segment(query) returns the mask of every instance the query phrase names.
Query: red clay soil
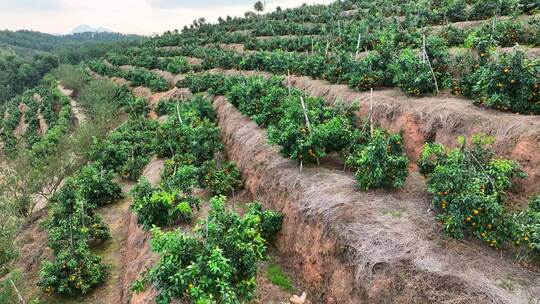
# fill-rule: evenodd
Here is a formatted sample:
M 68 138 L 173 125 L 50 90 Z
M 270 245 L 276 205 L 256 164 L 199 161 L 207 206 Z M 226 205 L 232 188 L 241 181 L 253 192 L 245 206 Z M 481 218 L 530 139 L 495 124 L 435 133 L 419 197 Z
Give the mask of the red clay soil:
M 463 242 L 446 239 L 429 209 L 430 203 L 422 190 L 424 186 L 421 178 L 416 174 L 411 175 L 404 190 L 393 192 L 380 191 L 362 192 L 356 189 L 356 183 L 352 174 L 318 167 L 307 166 L 301 172 L 295 163 L 279 155 L 277 148 L 268 144 L 266 131 L 241 114 L 221 96 L 214 101 L 223 140 L 229 157 L 237 163 L 246 180 L 245 187 L 268 207 L 282 212 L 285 216 L 282 230 L 277 238 L 277 252 L 299 274 L 297 278 L 316 293 L 309 296 L 314 303 L 532 303 L 540 299 L 540 276 L 484 245 L 471 240 Z
M 366 117 L 370 108 L 370 100 L 372 100 L 374 122 L 393 132 L 403 132 L 406 153 L 413 161 L 417 160 L 422 150 L 424 143 L 428 141 L 435 141 L 451 147 L 456 146 L 456 137 L 461 136 L 469 137 L 480 132 L 496 137 L 495 149 L 500 155 L 517 160 L 528 175 L 526 179 L 519 181 L 519 185 L 514 192 L 529 196 L 540 191 L 540 116 L 532 116 L 513 114 L 478 107 L 473 105 L 471 100 L 444 95 L 419 98 L 410 97 L 396 89 L 382 89 L 374 91 L 372 96 L 367 92 L 360 92 L 352 90 L 348 86 L 331 84 L 325 81 L 312 79 L 308 77 L 291 76 L 289 82 L 291 86 L 303 90 L 310 95 L 324 97 L 330 104 L 339 101 L 349 103 L 356 102 L 360 103 L 359 117 Z M 211 71 L 225 74 L 260 75 L 267 77 L 272 74 L 264 72 L 229 70 L 222 70 L 216 69 Z

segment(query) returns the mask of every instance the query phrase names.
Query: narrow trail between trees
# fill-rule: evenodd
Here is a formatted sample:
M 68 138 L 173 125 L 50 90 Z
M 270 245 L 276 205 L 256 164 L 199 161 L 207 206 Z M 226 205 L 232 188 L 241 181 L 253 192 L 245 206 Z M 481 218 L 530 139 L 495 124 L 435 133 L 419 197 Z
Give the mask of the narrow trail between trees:
M 74 115 L 78 124 L 84 124 L 87 120 L 87 118 L 83 110 L 76 101 L 72 98 L 73 94 L 73 90 L 68 89 L 63 86 L 64 85 L 58 84 L 58 88 L 63 94 L 69 98 L 71 107 L 72 114 Z
M 111 230 L 112 239 L 97 248 L 96 252 L 104 257 L 104 261 L 112 266 L 109 280 L 89 297 L 88 303 L 97 304 L 114 303 L 145 304 L 155 302 L 157 291 L 151 287 L 143 293 L 137 294 L 130 291 L 131 284 L 140 277 L 143 272 L 154 264 L 160 258 L 150 250 L 151 233 L 140 228 L 137 222 L 137 217 L 129 208 L 132 202 L 129 192 L 135 182 L 121 182 L 124 198 L 119 202 L 99 208 L 98 212 Z M 285 303 L 292 294 L 285 292 L 268 280 L 265 272 L 270 262 L 264 261 L 259 264 L 260 270 L 257 275 L 258 287 L 254 299 L 249 303 Z M 146 99 L 155 116 L 150 119 L 161 119 L 154 111 L 154 107 L 162 100 L 173 98 L 184 99 L 192 95 L 188 88 L 174 88 L 166 92 L 152 93 L 148 88 L 142 87 L 131 88 L 134 96 Z M 147 178 L 152 185 L 156 186 L 160 183 L 164 160 L 153 157 L 141 175 Z M 253 201 L 253 197 L 249 190 L 242 190 L 234 197 L 229 199 L 228 204 L 236 207 L 238 213 L 243 213 L 245 203 Z M 200 211 L 196 213 L 194 222 L 205 217 L 209 208 L 207 200 L 209 199 L 204 190 L 196 189 L 197 195 L 204 199 Z M 274 256 L 271 251 L 270 256 L 274 263 L 281 263 L 281 257 Z M 192 229 L 190 225 L 180 227 L 187 233 Z M 299 295 L 303 290 L 298 290 Z M 288 268 L 292 268 L 289 264 Z
M 240 113 L 222 97 L 217 97 L 214 104 L 218 112 L 219 124 L 229 158 L 238 164 L 246 180 L 246 188 L 265 205 L 286 214 L 283 230 L 278 237 L 276 246 L 280 257 L 296 273 L 295 280 L 319 293 L 319 298 L 334 304 L 339 299 L 345 299 L 342 303 L 356 303 L 360 301 L 384 301 L 389 299 L 412 302 L 431 299 L 443 303 L 447 300 L 457 303 L 528 303 L 540 297 L 540 277 L 534 272 L 521 267 L 517 261 L 472 240 L 461 241 L 445 238 L 433 217 L 421 177 L 416 173 L 411 174 L 403 191 L 383 191 L 361 192 L 357 190 L 352 174 L 322 167 L 308 167 L 300 173 L 297 166 L 277 153 L 276 148 L 267 144 L 266 132 Z M 142 97 L 161 96 L 165 93 L 153 94 L 146 88 L 139 87 L 134 89 Z
M 78 125 L 84 124 L 87 120 L 87 118 L 77 101 L 74 100 L 72 96 L 73 94 L 73 90 L 68 89 L 59 83 L 58 88 L 65 96 L 69 98 L 72 113 Z M 37 197 L 33 198 L 37 201 L 35 203 L 34 212 L 37 213 L 46 208 L 47 204 L 47 200 L 41 196 Z

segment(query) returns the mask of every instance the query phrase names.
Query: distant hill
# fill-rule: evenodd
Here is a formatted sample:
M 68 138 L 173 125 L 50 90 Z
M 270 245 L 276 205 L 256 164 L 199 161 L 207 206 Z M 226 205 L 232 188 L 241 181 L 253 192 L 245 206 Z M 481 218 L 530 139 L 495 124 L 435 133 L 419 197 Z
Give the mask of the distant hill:
M 22 31 L 12 31 L 7 30 L 3 31 L 0 31 L 0 44 L 4 49 L 9 48 L 19 53 L 20 50 L 28 50 L 49 52 L 61 48 L 77 45 L 81 43 L 104 43 L 139 40 L 142 36 L 132 35 L 128 35 L 110 32 L 90 32 L 74 33 L 67 35 L 58 36 L 34 31 L 20 30 Z M 24 51 L 28 53 L 32 52 Z
M 7 100 L 29 88 L 35 86 L 43 76 L 61 63 L 77 64 L 82 61 L 103 56 L 108 52 L 114 50 L 118 51 L 127 47 L 140 44 L 146 38 L 142 36 L 108 32 L 90 32 L 74 33 L 67 35 L 53 35 L 34 31 L 22 30 L 16 31 L 0 30 L 0 107 Z
M 90 32 L 104 33 L 105 32 L 112 32 L 112 31 L 106 28 L 102 27 L 93 27 L 86 25 L 79 25 L 70 31 L 69 34 L 83 33 Z

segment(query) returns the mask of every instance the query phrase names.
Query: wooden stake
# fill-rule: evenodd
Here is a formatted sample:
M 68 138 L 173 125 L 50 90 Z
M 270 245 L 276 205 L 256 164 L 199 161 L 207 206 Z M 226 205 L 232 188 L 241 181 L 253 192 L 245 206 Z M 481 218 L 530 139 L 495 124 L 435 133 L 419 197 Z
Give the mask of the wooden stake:
M 300 96 L 300 99 L 303 110 L 304 115 L 307 127 L 310 134 L 311 134 L 312 131 L 308 115 L 306 106 L 304 102 L 304 100 L 302 96 Z
M 423 36 L 423 52 L 422 50 L 423 56 L 423 60 L 427 63 L 429 67 L 433 77 L 437 95 L 439 95 L 440 94 L 437 80 L 435 75 L 426 50 L 426 39 L 424 34 Z
M 372 137 L 374 132 L 373 123 L 373 88 L 371 88 L 370 91 L 370 108 L 369 113 L 370 129 L 370 133 Z
M 26 304 L 24 300 L 19 291 L 14 283 L 11 278 L 9 280 L 11 284 L 18 296 L 19 300 L 21 303 L 22 304 Z
M 357 44 L 356 49 L 355 59 L 358 59 L 359 52 L 361 39 L 361 33 L 359 33 L 358 36 Z

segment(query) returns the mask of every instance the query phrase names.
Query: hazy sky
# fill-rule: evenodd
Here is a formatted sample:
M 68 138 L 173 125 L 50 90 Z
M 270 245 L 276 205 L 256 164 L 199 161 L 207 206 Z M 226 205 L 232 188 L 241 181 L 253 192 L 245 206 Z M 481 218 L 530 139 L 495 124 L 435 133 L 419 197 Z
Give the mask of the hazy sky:
M 78 25 L 85 24 L 95 27 L 105 27 L 111 30 L 120 32 L 146 34 L 161 33 L 167 30 L 180 29 L 185 25 L 190 24 L 194 18 L 204 17 L 209 21 L 216 21 L 219 16 L 242 16 L 248 10 L 252 10 L 253 4 L 256 0 L 226 0 L 222 1 L 212 0 L 90 0 L 83 1 L 78 0 L 0 0 L 0 29 L 16 30 L 21 29 L 28 29 L 51 33 L 66 33 Z M 274 10 L 278 5 L 284 8 L 299 6 L 303 3 L 312 4 L 329 4 L 333 0 L 269 0 L 268 5 L 268 10 Z

